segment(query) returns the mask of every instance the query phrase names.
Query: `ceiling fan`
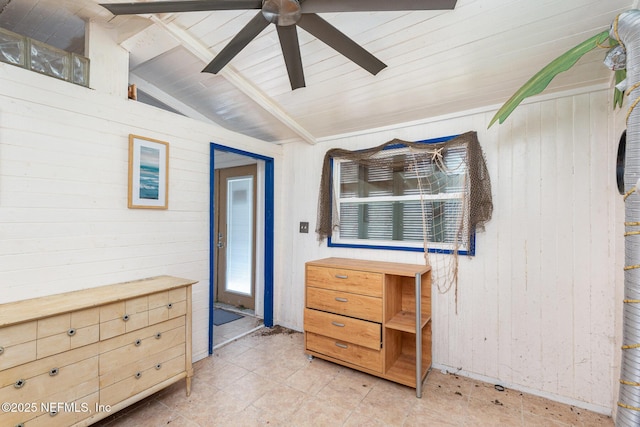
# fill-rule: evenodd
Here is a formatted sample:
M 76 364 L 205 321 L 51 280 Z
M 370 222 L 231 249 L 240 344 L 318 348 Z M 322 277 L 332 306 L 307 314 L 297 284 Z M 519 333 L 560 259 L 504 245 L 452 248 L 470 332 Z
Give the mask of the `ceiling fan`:
M 457 0 L 184 0 L 180 1 L 156 1 L 100 4 L 115 15 L 166 13 L 198 11 L 235 10 L 256 9 L 261 10 L 222 50 L 203 70 L 203 72 L 217 73 L 272 22 L 276 26 L 292 90 L 305 86 L 305 82 L 296 26 L 299 26 L 358 65 L 374 75 L 386 67 L 384 63 L 319 16 L 317 13 L 375 11 L 428 10 L 454 9 Z

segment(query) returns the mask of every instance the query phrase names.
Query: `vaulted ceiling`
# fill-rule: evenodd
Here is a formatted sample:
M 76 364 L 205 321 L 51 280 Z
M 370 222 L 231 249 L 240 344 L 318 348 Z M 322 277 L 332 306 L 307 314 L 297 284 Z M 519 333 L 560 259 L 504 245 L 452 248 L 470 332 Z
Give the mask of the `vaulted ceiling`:
M 95 0 L 0 0 L 0 26 L 15 32 L 66 50 L 82 53 L 84 48 L 84 23 L 89 20 L 99 22 L 116 32 L 119 43 L 130 52 L 130 81 L 138 87 L 141 101 L 163 106 L 199 120 L 214 122 L 231 130 L 272 143 L 284 143 L 297 140 L 313 143 L 328 137 L 421 120 L 503 102 L 532 75 L 558 55 L 591 36 L 608 28 L 618 13 L 637 7 L 637 0 L 458 0 L 454 10 L 439 11 L 322 13 L 323 18 L 385 63 L 387 67 L 376 75 L 371 74 L 303 30 L 298 30 L 306 86 L 292 91 L 275 26 L 271 24 L 216 75 L 200 72 L 256 14 L 257 10 L 177 13 L 115 17 Z M 550 92 L 610 82 L 613 74 L 601 63 L 605 53 L 604 49 L 589 53 L 571 70 L 557 77 L 549 88 Z M 100 0 L 105 4 L 118 1 Z

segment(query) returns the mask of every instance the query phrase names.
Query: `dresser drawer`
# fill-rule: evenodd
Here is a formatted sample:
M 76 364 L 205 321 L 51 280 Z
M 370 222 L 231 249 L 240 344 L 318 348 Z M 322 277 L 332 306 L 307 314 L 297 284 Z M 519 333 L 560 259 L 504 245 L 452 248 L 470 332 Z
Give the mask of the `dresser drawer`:
M 306 287 L 306 306 L 310 308 L 342 314 L 375 322 L 382 322 L 382 299 L 378 298 L 326 289 L 311 287 Z
M 0 426 L 16 426 L 21 424 L 27 427 L 69 426 L 93 415 L 98 407 L 99 392 L 97 378 L 85 382 L 65 390 L 60 391 L 38 402 L 29 401 L 27 405 L 21 407 L 25 410 L 20 411 L 1 413 L 0 418 Z
M 5 369 L 22 364 L 36 359 L 37 321 L 33 321 L 0 328 L 0 370 Z
M 97 378 L 85 382 L 55 393 L 38 402 L 29 402 L 29 410 L 4 414 L 0 425 L 15 426 L 21 423 L 26 427 L 36 427 L 69 426 L 93 415 L 96 411 L 99 395 Z
M 45 318 L 37 321 L 37 359 L 42 358 L 93 343 L 99 340 L 99 308 L 92 308 Z
M 305 335 L 306 349 L 315 352 L 355 365 L 368 369 L 377 373 L 382 373 L 382 350 L 375 350 L 350 343 L 338 340 L 306 331 Z
M 142 331 L 138 331 L 122 336 L 128 340 L 124 343 L 118 343 L 116 347 L 100 354 L 100 376 L 109 372 L 120 370 L 127 361 L 143 359 L 162 352 L 177 345 L 181 345 L 184 349 L 185 335 L 185 324 L 181 325 L 174 328 L 169 322 L 158 324 L 156 328 L 149 330 L 151 327 Z M 110 343 L 105 343 L 104 348 L 111 347 Z M 119 337 L 111 339 L 120 341 Z
M 382 297 L 383 274 L 379 273 L 375 273 L 363 271 L 308 265 L 306 269 L 306 282 L 308 286 L 371 296 L 376 297 Z
M 153 294 L 148 296 L 149 312 L 149 325 L 157 323 L 183 315 L 186 313 L 186 288 L 180 288 L 164 292 Z
M 118 369 L 107 371 L 102 375 L 100 375 L 100 387 L 101 389 L 112 385 L 126 379 L 131 376 L 131 373 L 145 370 L 150 366 L 154 366 L 162 360 L 171 360 L 180 357 L 185 357 L 185 347 L 182 343 L 169 348 L 165 348 L 161 351 L 135 360 L 127 361 L 122 362 L 118 368 Z
M 143 328 L 149 325 L 149 312 L 148 297 L 144 296 L 106 305 L 100 308 L 100 338 L 105 339 Z
M 51 410 L 26 423 L 24 427 L 37 427 L 68 426 L 73 425 L 95 414 L 98 407 L 99 409 L 99 393 L 96 388 L 92 393 L 75 398 L 71 397 L 68 392 L 65 396 L 55 397 L 41 408 Z M 86 384 L 93 389 L 92 382 Z M 98 382 L 94 380 L 93 383 Z
M 47 371 L 33 377 L 27 378 L 17 377 L 15 382 L 0 389 L 0 402 L 30 402 L 46 398 L 57 391 L 68 388 L 96 377 L 98 369 L 98 355 L 94 357 L 73 363 L 72 365 L 58 367 L 59 371 L 57 375 L 53 376 Z M 19 381 L 22 386 L 16 388 Z
M 79 329 L 99 324 L 99 308 L 92 308 L 40 319 L 37 322 L 37 338 L 39 339 L 63 333 L 66 334 L 69 329 Z
M 179 374 L 185 375 L 185 356 L 183 355 L 170 359 L 165 359 L 166 353 L 158 353 L 159 357 L 141 369 L 134 369 L 127 371 L 125 379 L 100 389 L 100 405 L 114 405 L 157 384 L 162 382 Z
M 20 404 L 30 404 L 29 411 L 23 411 L 19 414 L 9 412 L 0 414 L 0 425 L 13 425 L 36 417 L 43 413 L 50 418 L 46 407 L 43 408 L 42 403 L 55 402 L 73 402 L 78 398 L 93 393 L 97 393 L 99 381 L 97 380 L 98 364 L 98 355 L 83 359 L 88 355 L 84 348 L 48 358 L 35 361 L 25 365 L 13 368 L 8 373 L 3 372 L 3 385 L 11 380 L 11 383 L 0 388 L 0 402 L 4 402 Z M 50 420 L 48 425 L 65 425 L 57 424 Z M 9 380 L 9 375 L 13 377 Z
M 376 350 L 381 349 L 381 324 L 348 317 L 326 312 L 309 309 L 305 309 L 304 322 L 304 330 L 358 345 Z
M 49 374 L 51 370 L 57 369 L 59 375 L 51 375 L 52 380 L 61 378 L 65 375 L 77 375 L 72 372 L 76 369 L 72 366 L 77 362 L 88 359 L 98 355 L 99 346 L 97 342 L 93 344 L 51 356 L 8 369 L 0 371 L 0 389 L 13 384 L 20 379 L 28 380 L 31 378 L 36 377 L 45 373 Z

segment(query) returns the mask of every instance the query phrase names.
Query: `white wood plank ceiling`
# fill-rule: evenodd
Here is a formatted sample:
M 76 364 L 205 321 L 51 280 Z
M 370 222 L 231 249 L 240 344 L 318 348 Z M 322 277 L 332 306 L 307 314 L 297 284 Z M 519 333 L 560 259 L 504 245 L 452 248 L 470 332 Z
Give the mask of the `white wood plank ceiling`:
M 637 0 L 459 0 L 453 11 L 342 13 L 321 14 L 323 18 L 386 63 L 388 67 L 373 76 L 298 27 L 306 86 L 292 92 L 274 25 L 270 25 L 218 74 L 200 73 L 203 68 L 258 11 L 195 12 L 124 17 L 116 17 L 97 4 L 99 0 L 0 0 L 0 26 L 61 48 L 82 53 L 85 21 L 92 20 L 104 23 L 118 32 L 120 42 L 130 53 L 130 79 L 139 89 L 185 115 L 217 123 L 232 130 L 273 143 L 283 143 L 299 140 L 314 143 L 328 137 L 425 119 L 503 102 L 532 75 L 558 55 L 591 36 L 608 28 L 617 14 L 637 6 Z M 609 82 L 613 74 L 602 63 L 605 50 L 589 53 L 571 70 L 557 77 L 547 91 L 556 91 Z

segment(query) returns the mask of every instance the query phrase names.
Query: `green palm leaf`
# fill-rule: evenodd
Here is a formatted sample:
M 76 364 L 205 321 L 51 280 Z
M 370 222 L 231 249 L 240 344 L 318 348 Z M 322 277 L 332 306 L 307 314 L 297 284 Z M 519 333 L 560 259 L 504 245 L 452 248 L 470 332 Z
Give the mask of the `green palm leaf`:
M 614 109 L 619 106 L 621 109 L 623 102 L 624 92 L 616 88 L 614 90 Z M 626 79 L 626 69 L 615 70 L 615 83 L 616 85 Z
M 602 45 L 609 37 L 609 31 L 607 30 L 592 37 L 576 46 L 554 60 L 538 72 L 517 91 L 500 109 L 493 118 L 488 127 L 491 127 L 497 120 L 501 124 L 525 98 L 538 94 L 545 89 L 556 75 L 569 69 L 584 55 L 595 48 Z M 618 44 L 615 40 L 611 44 Z

